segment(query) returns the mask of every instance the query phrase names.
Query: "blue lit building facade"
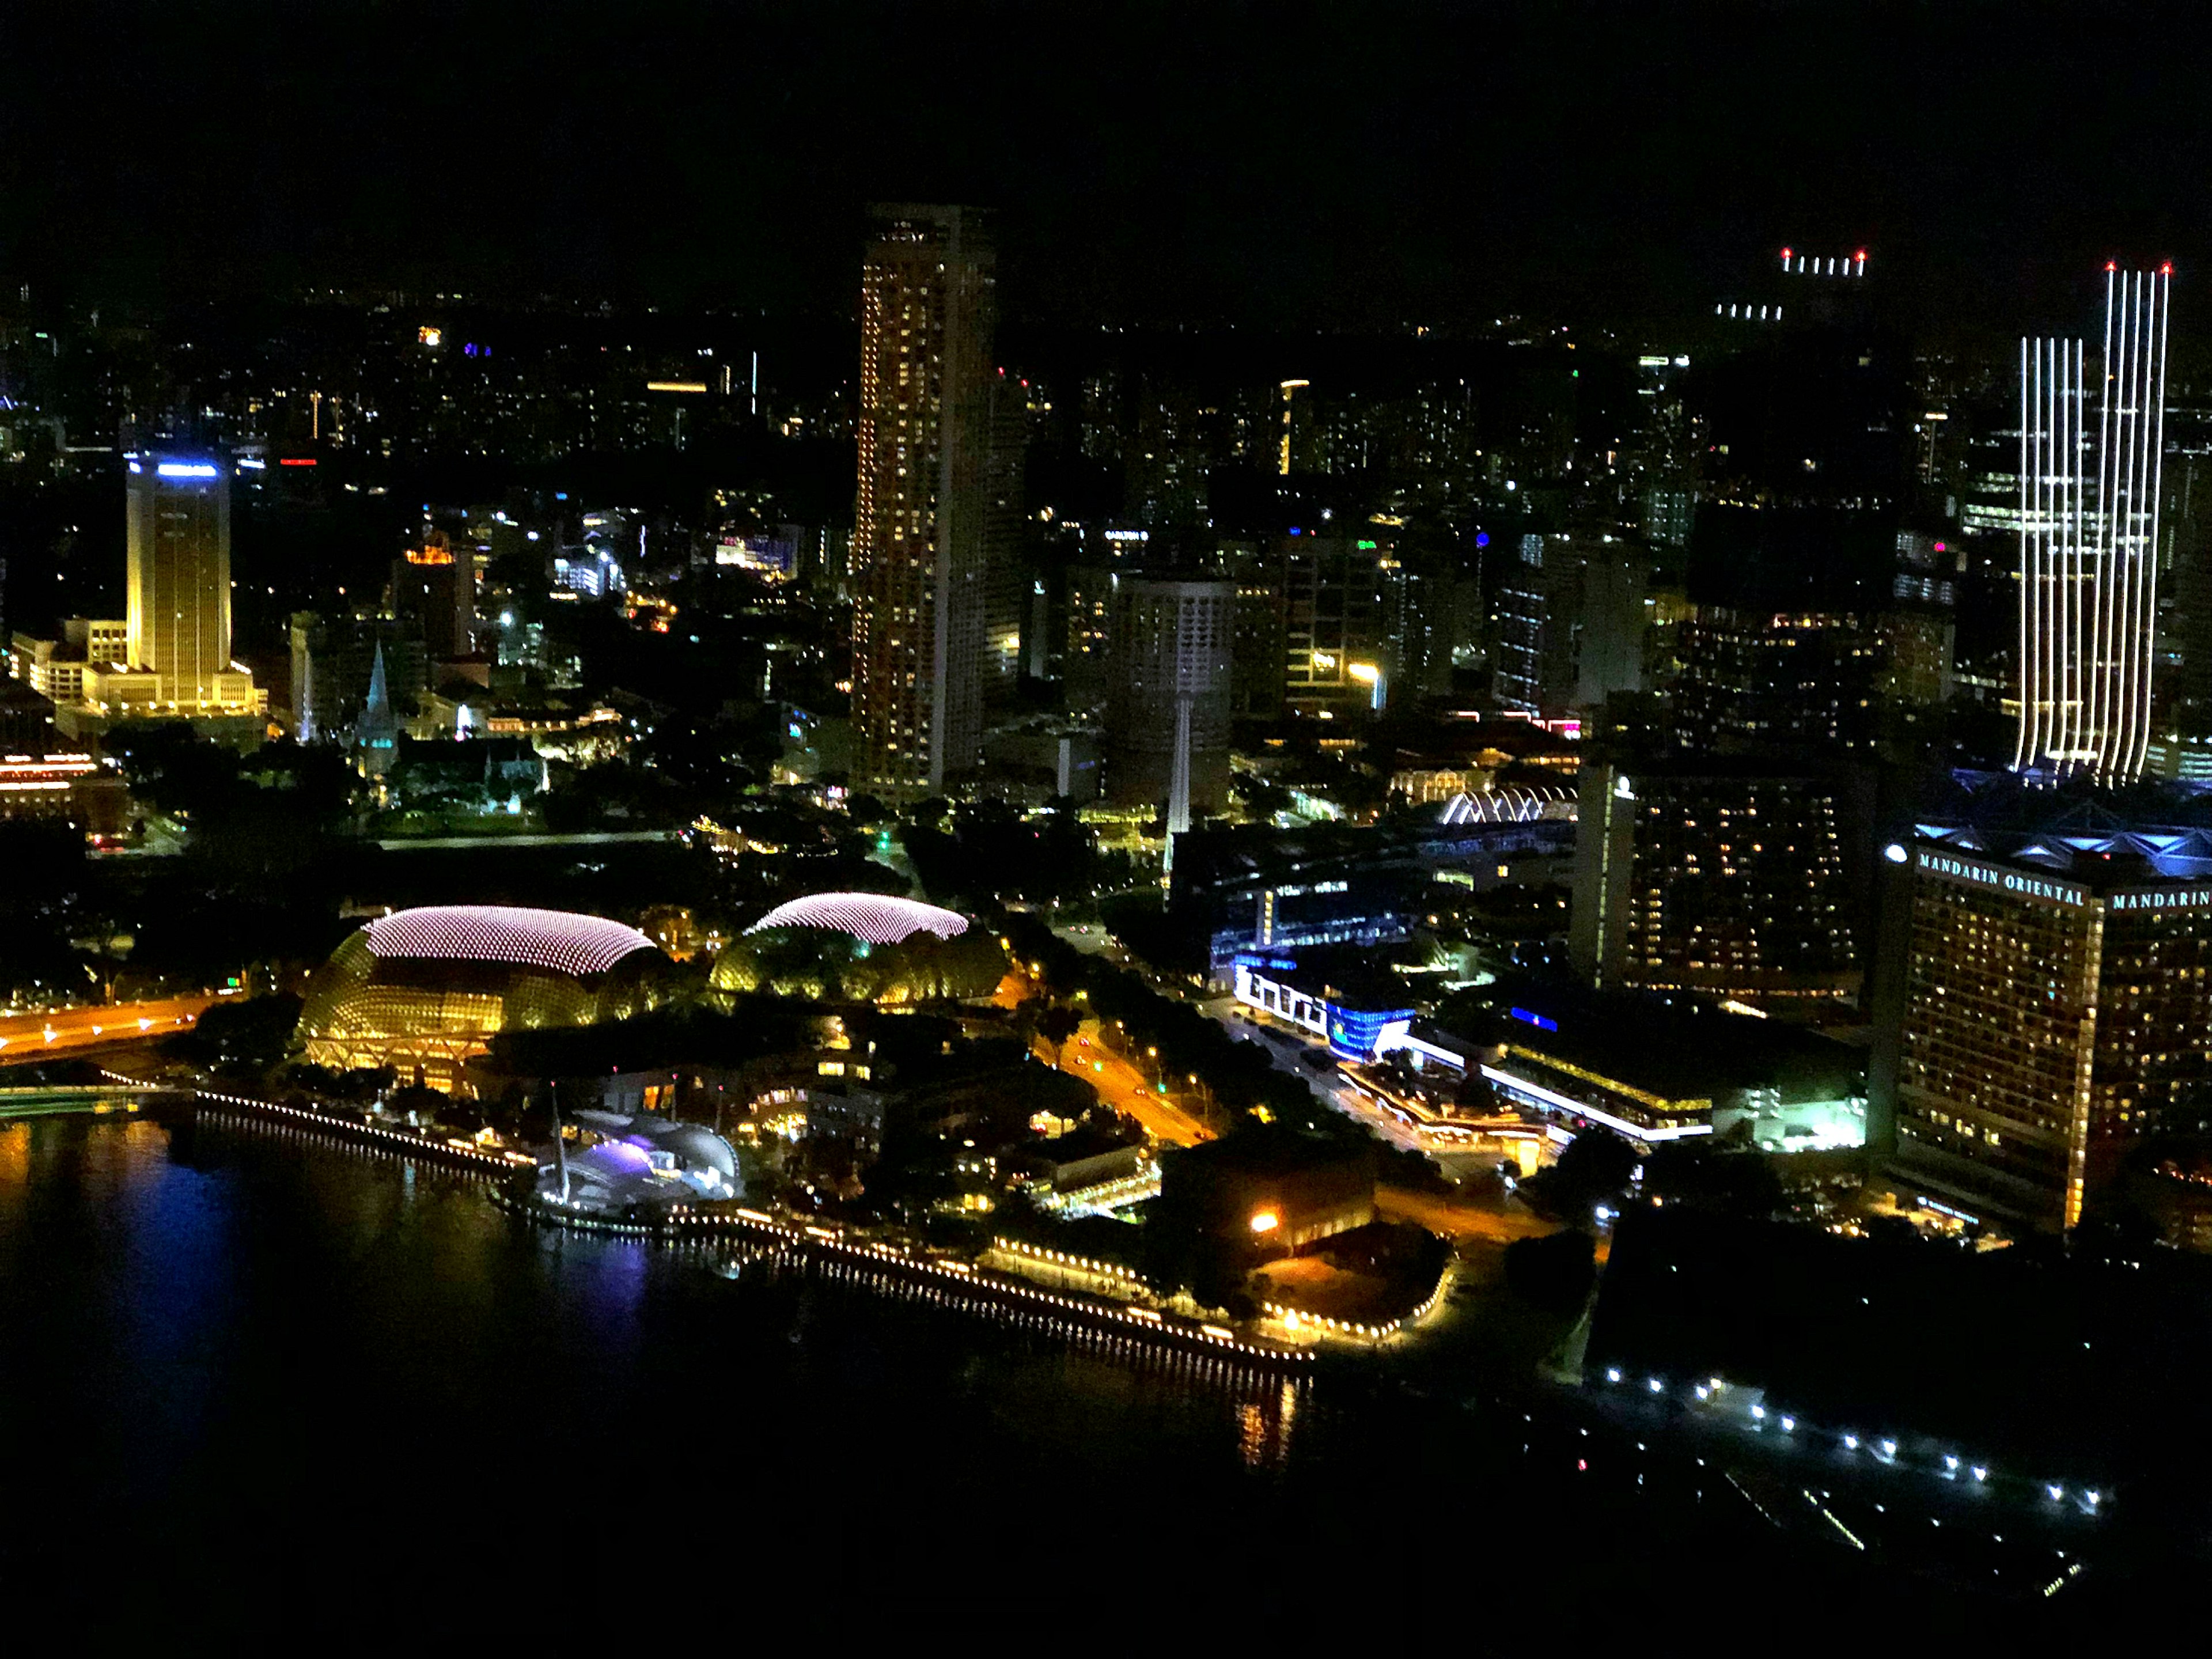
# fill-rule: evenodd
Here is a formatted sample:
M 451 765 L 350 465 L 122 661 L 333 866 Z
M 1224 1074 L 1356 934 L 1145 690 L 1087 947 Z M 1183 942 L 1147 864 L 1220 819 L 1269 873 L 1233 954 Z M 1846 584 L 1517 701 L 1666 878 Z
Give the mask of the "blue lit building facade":
M 1232 963 L 1234 994 L 1239 1002 L 1324 1038 L 1337 1058 L 1364 1061 L 1409 1027 L 1416 1014 L 1404 987 L 1385 975 L 1316 963 L 1305 969 L 1292 957 L 1255 954 L 1237 957 Z
M 1443 823 L 1432 808 L 1422 816 L 1368 828 L 1326 823 L 1287 830 L 1257 825 L 1197 831 L 1177 838 L 1169 902 L 1170 914 L 1192 933 L 1204 935 L 1216 979 L 1226 981 L 1235 957 L 1333 945 L 1370 946 L 1405 942 L 1451 890 L 1483 890 L 1501 885 L 1571 878 L 1577 826 L 1565 817 L 1501 823 Z

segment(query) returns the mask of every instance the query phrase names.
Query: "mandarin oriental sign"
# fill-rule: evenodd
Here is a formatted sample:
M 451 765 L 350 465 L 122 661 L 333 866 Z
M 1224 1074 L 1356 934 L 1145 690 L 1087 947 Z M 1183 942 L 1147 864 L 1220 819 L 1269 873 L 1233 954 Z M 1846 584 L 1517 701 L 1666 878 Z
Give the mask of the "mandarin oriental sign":
M 2191 908 L 2212 903 L 2212 887 L 2197 886 L 2175 890 L 2124 892 L 2109 896 L 2108 905 L 2112 911 L 2129 911 Z
M 1919 867 L 1932 873 L 2027 897 L 2044 899 L 2077 908 L 2088 903 L 2088 893 L 2080 885 L 2031 872 L 1978 863 L 1923 848 L 1919 854 Z

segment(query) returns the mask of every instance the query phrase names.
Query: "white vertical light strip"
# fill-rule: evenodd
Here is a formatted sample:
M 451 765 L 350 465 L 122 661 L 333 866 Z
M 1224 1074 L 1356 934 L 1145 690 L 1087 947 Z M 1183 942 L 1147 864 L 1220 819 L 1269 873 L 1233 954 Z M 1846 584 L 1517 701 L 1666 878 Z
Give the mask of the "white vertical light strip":
M 2067 342 L 2057 338 L 2045 343 L 2040 377 L 2043 401 L 2039 434 L 2043 452 L 2039 470 L 2042 496 L 2039 521 L 2041 529 L 2046 667 L 2044 698 L 2046 707 L 2041 751 L 2045 757 L 2061 758 L 2077 741 L 2078 621 L 2069 571 L 2069 557 L 2063 531 L 2069 489 L 2069 422 L 2064 394 Z
M 2102 763 L 2102 734 L 2109 720 L 2107 690 L 2109 659 L 2105 648 L 2109 635 L 2112 493 L 2109 462 L 2113 443 L 2112 419 L 2114 281 L 2108 270 L 2098 453 L 2099 488 L 2094 520 L 2095 533 L 2091 580 L 2094 623 L 2087 639 L 2094 658 L 2090 665 L 2090 732 L 2096 743 L 2099 762 Z
M 2022 339 L 2021 386 L 2019 661 L 2021 698 L 2014 769 L 2051 764 L 2062 773 L 2087 763 L 2108 781 L 2139 777 L 2147 759 L 2152 707 L 2171 270 L 2126 274 L 2108 264 L 2098 427 L 2094 445 L 2087 440 L 2085 342 Z
M 2100 754 L 2100 769 L 2109 776 L 2118 776 L 2132 746 L 2132 714 L 2135 704 L 2139 562 L 2135 527 L 2140 465 L 2140 393 L 2142 346 L 2139 283 L 2135 273 L 2121 273 L 2123 368 L 2117 388 L 2121 401 L 2116 412 L 2115 499 L 2112 524 L 2115 562 L 2114 703 L 2109 741 Z
M 2155 382 L 2149 437 L 2150 459 L 2148 532 L 2146 556 L 2149 623 L 2143 643 L 2147 665 L 2153 641 L 2148 634 L 2155 628 L 2160 521 L 2162 506 L 2163 420 L 2166 372 L 2166 349 L 2171 303 L 2171 265 L 2166 265 L 2153 278 L 2156 300 Z M 2147 754 L 2149 732 L 2149 673 L 2147 666 L 2143 684 L 2143 707 L 2131 769 L 2139 776 Z
M 2110 526 L 2112 550 L 2112 709 L 2106 740 L 2100 752 L 2100 771 L 2106 779 L 2118 779 L 2129 749 L 2135 688 L 2134 635 L 2136 630 L 2137 575 L 2133 526 L 2136 489 L 2141 337 L 2138 292 L 2132 273 L 2120 273 L 2120 368 L 2115 380 L 2114 455 L 2114 504 Z
M 2124 626 L 2115 644 L 2120 655 L 2119 697 L 2112 736 L 2111 768 L 2118 775 L 2129 775 L 2148 691 L 2149 617 L 2145 606 L 2147 575 L 2141 526 L 2148 462 L 2146 435 L 2148 360 L 2145 306 L 2152 289 L 2146 276 L 2131 272 L 2124 280 L 2129 353 L 2124 392 L 2124 502 L 2114 526 L 2123 557 Z
M 2052 756 L 2065 742 L 2067 713 L 2063 702 L 2069 644 L 2066 632 L 2065 595 L 2063 582 L 2054 584 L 2054 576 L 2063 577 L 2063 549 L 2054 547 L 2052 538 L 2060 452 L 2060 433 L 2054 398 L 2057 342 L 2039 341 L 2036 356 L 2037 421 L 2036 447 L 2038 580 L 2041 630 L 2037 741 L 2038 757 Z
M 2020 682 L 2020 702 L 2014 770 L 2022 770 L 2036 758 L 2036 705 L 2040 689 L 2037 655 L 2042 635 L 2037 573 L 2032 553 L 2034 473 L 2031 464 L 2032 438 L 2036 413 L 2031 372 L 2031 341 L 2023 337 L 2021 346 L 2021 420 L 2019 461 L 2020 519 L 2018 534 L 2020 580 L 2018 668 Z
M 2080 739 L 2079 586 L 2074 574 L 2078 558 L 2065 532 L 2070 497 L 2070 424 L 2065 397 L 2069 355 L 2066 341 L 2052 341 L 2046 378 L 2048 447 L 2045 466 L 2051 595 L 2048 606 L 2052 625 L 2051 671 L 2053 708 L 2048 755 L 2060 769 Z

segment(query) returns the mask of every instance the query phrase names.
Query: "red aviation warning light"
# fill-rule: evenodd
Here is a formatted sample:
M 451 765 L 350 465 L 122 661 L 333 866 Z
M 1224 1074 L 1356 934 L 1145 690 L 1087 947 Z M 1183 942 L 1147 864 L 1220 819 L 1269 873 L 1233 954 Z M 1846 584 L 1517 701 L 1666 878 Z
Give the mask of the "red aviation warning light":
M 2117 260 L 2108 260 L 2106 269 L 2108 274 L 2117 272 L 2118 269 Z
M 2172 273 L 2172 265 L 2171 261 L 2163 262 L 2160 269 L 2160 274 L 2170 277 Z
M 1792 258 L 1792 249 L 1786 246 L 1780 250 L 1780 257 L 1785 264 Z

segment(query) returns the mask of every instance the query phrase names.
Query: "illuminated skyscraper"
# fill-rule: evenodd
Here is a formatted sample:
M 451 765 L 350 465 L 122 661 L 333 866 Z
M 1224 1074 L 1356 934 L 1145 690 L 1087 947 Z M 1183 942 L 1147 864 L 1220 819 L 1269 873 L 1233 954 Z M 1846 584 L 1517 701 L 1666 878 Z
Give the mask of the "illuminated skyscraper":
M 234 683 L 246 679 L 231 665 L 230 517 L 229 468 L 213 460 L 149 452 L 131 463 L 127 496 L 127 648 L 131 669 L 160 677 L 156 702 L 178 708 L 222 707 L 249 700 Z
M 2024 339 L 2021 346 L 2020 710 L 2014 768 L 2093 769 L 2102 776 L 2124 780 L 2141 775 L 2149 736 L 2152 653 L 2157 598 L 2157 545 L 2171 265 L 2154 272 L 2124 272 L 2108 264 L 2102 370 L 2092 430 L 2083 345 L 2079 340 Z
M 69 736 L 82 738 L 123 718 L 188 718 L 252 733 L 266 708 L 266 693 L 256 689 L 250 672 L 231 660 L 230 506 L 228 464 L 205 457 L 149 450 L 131 455 L 127 483 L 127 619 L 70 618 L 62 641 L 15 637 L 17 672 L 58 704 L 58 722 Z
M 862 756 L 860 787 L 895 796 L 942 793 L 947 777 L 971 769 L 980 757 L 988 584 L 990 362 L 995 311 L 994 255 L 972 209 L 902 206 L 881 209 L 864 265 L 857 513 L 853 555 L 856 600 L 854 621 L 853 711 Z

